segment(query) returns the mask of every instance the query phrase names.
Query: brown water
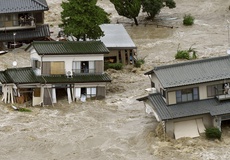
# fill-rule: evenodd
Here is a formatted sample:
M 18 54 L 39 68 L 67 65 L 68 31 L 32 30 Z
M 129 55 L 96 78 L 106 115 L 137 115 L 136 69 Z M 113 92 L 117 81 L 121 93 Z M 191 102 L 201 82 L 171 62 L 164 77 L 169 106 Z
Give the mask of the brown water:
M 140 69 L 133 69 L 128 67 L 122 71 L 108 71 L 113 80 L 108 86 L 107 98 L 102 101 L 88 101 L 84 103 L 79 102 L 68 104 L 66 99 L 61 100 L 53 107 L 32 107 L 28 104 L 20 105 L 23 107 L 28 107 L 33 111 L 30 113 L 24 113 L 13 111 L 10 105 L 6 105 L 1 102 L 0 115 L 0 143 L 1 147 L 0 152 L 0 159 L 3 160 L 15 159 L 20 160 L 64 160 L 92 160 L 141 160 L 196 159 L 229 159 L 230 143 L 230 130 L 224 128 L 222 141 L 208 141 L 203 137 L 192 139 L 187 138 L 178 140 L 165 139 L 161 136 L 157 137 L 155 131 L 157 125 L 156 120 L 152 116 L 145 114 L 143 104 L 135 99 L 147 94 L 144 90 L 150 86 L 149 78 L 142 74 L 151 69 L 155 65 L 173 63 L 177 63 L 174 57 L 180 43 L 180 49 L 187 49 L 193 45 L 197 52 L 199 58 L 222 55 L 225 55 L 228 48 L 228 26 L 226 20 L 230 18 L 230 11 L 227 9 L 230 4 L 230 0 L 176 0 L 177 8 L 172 10 L 168 9 L 163 9 L 159 16 L 152 22 L 146 22 L 141 14 L 139 18 L 140 26 L 134 26 L 131 20 L 118 16 L 112 4 L 107 0 L 101 0 L 97 3 L 111 14 L 112 23 L 122 22 L 138 48 L 138 57 L 145 58 L 146 62 Z M 1 70 L 12 66 L 12 62 L 16 59 L 19 67 L 31 65 L 27 55 L 22 48 L 1 56 L 0 65 Z M 51 24 L 52 37 L 56 37 L 60 20 L 59 16 L 61 0 L 48 1 L 50 7 L 50 11 L 46 13 L 46 21 Z M 189 28 L 182 25 L 182 20 L 185 13 L 190 13 L 195 16 L 195 24 Z

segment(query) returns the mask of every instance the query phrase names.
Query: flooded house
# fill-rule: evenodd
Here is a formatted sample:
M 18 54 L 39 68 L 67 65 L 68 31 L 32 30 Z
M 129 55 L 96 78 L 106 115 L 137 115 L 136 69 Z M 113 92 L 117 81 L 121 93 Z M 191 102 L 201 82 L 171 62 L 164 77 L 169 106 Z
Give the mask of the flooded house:
M 44 24 L 44 12 L 49 10 L 46 0 L 0 0 L 0 43 L 5 44 L 3 45 L 7 48 L 13 48 L 19 46 L 23 43 L 30 42 L 34 40 L 42 40 L 48 38 L 46 37 L 50 37 L 50 33 L 48 24 Z
M 30 53 L 31 67 L 16 68 L 16 67 L 7 69 L 0 72 L 0 81 L 2 85 L 3 99 L 4 103 L 17 103 L 26 101 L 27 97 L 30 97 L 32 102 L 32 106 L 39 105 L 52 105 L 59 102 L 57 101 L 61 98 L 65 98 L 69 103 L 80 100 L 85 101 L 88 99 L 102 99 L 106 97 L 106 89 L 107 83 L 111 82 L 110 78 L 104 71 L 104 54 L 108 54 L 110 52 L 101 41 L 73 41 L 75 42 L 67 41 L 33 41 L 25 50 Z
M 205 131 L 206 128 L 215 126 L 221 130 L 221 125 L 222 123 L 230 120 L 230 92 L 229 88 L 230 78 L 230 55 L 226 56 L 223 56 L 190 61 L 174 64 L 159 66 L 155 67 L 151 70 L 145 73 L 145 75 L 149 76 L 151 85 L 148 95 L 137 99 L 139 101 L 143 101 L 145 106 L 149 113 L 153 113 L 155 116 L 158 122 L 162 123 L 165 133 L 169 136 L 177 139 L 183 137 L 196 137 Z
M 126 30 L 122 24 L 103 24 L 99 26 L 104 33 L 104 36 L 99 39 L 105 44 L 105 46 L 109 49 L 110 53 L 109 54 L 105 54 L 105 62 L 112 63 L 121 63 L 124 65 L 134 64 L 135 63 L 135 59 L 137 55 L 137 48 L 133 41 Z

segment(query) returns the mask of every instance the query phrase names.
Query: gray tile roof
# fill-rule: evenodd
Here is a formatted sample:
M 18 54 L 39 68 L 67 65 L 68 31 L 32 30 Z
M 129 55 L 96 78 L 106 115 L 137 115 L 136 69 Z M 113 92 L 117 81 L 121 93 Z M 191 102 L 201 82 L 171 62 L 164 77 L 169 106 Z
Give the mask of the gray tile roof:
M 34 29 L 21 30 L 13 31 L 1 31 L 0 34 L 0 42 L 7 42 L 14 41 L 14 38 L 13 33 L 16 33 L 15 39 L 16 41 L 27 40 L 34 40 L 42 38 L 50 37 L 50 33 L 49 26 L 47 25 L 39 25 Z
M 32 47 L 34 48 L 39 55 L 59 55 L 83 54 L 108 54 L 109 52 L 109 51 L 104 44 L 100 41 L 34 41 L 25 49 L 28 50 Z
M 103 31 L 105 36 L 101 37 L 100 40 L 104 43 L 106 47 L 116 49 L 134 49 L 138 48 L 136 46 L 130 37 L 126 30 L 122 24 L 104 24 L 100 25 L 101 30 Z
M 223 56 L 219 57 L 209 58 L 198 60 L 189 61 L 181 63 L 174 64 L 156 67 L 152 70 L 144 74 L 148 74 L 155 73 L 156 77 L 157 77 L 164 88 L 167 88 L 181 86 L 194 84 L 207 82 L 219 80 L 228 79 L 230 78 L 230 57 L 228 54 L 227 56 Z
M 18 13 L 22 12 L 37 11 L 45 11 L 49 9 L 47 4 L 46 0 L 0 0 L 0 14 L 3 13 Z
M 223 101 L 219 102 L 216 98 L 210 99 L 184 103 L 172 105 L 167 106 L 161 95 L 158 93 L 155 94 L 149 94 L 148 98 L 154 107 L 155 111 L 158 113 L 159 117 L 163 120 L 167 120 L 179 118 L 194 116 L 198 115 L 209 114 L 212 116 L 217 116 L 221 115 L 230 114 L 230 101 Z M 141 101 L 145 99 L 140 99 Z

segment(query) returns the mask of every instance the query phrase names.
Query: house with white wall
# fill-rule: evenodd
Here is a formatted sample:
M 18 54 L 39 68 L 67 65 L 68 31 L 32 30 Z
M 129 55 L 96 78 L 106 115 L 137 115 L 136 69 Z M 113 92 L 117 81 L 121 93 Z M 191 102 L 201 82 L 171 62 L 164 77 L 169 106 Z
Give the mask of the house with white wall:
M 30 53 L 31 67 L 21 68 L 12 68 L 0 72 L 0 80 L 2 84 L 4 101 L 9 103 L 15 102 L 14 97 L 20 96 L 20 90 L 26 91 L 31 93 L 32 105 L 50 105 L 57 103 L 59 95 L 66 96 L 69 103 L 77 100 L 88 99 L 101 99 L 106 97 L 106 84 L 112 81 L 109 76 L 104 71 L 104 54 L 108 54 L 109 51 L 101 41 L 61 41 L 33 41 L 25 50 Z
M 158 121 L 163 124 L 164 130 L 166 134 L 177 139 L 183 137 L 195 137 L 204 132 L 205 128 L 214 126 L 221 130 L 221 123 L 224 121 L 230 120 L 230 92 L 229 88 L 230 80 L 230 55 L 225 56 L 189 61 L 180 63 L 161 66 L 156 66 L 144 75 L 148 75 L 151 81 L 151 92 L 146 96 L 136 99 L 139 101 L 143 101 L 146 108 L 152 111 Z

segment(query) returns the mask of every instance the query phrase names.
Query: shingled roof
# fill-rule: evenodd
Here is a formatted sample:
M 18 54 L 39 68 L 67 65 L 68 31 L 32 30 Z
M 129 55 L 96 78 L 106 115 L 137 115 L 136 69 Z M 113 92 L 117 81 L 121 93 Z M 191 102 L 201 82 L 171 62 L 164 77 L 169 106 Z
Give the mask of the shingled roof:
M 0 14 L 3 13 L 18 13 L 22 12 L 39 11 L 47 11 L 49 9 L 47 4 L 46 0 L 0 0 Z
M 14 39 L 13 33 L 16 33 L 15 40 L 18 41 L 27 40 L 31 40 L 43 38 L 50 37 L 50 33 L 49 26 L 47 25 L 37 25 L 35 29 L 22 30 L 14 31 L 4 31 L 0 32 L 0 41 L 5 42 L 13 41 Z
M 167 120 L 192 116 L 197 115 L 209 114 L 212 116 L 216 116 L 230 114 L 230 101 L 221 101 L 221 102 L 216 99 L 215 98 L 211 99 L 196 101 L 188 103 L 183 103 L 172 105 L 166 105 L 166 104 L 160 93 L 156 93 L 154 94 L 150 94 L 149 96 L 137 99 L 140 101 L 142 101 L 147 98 L 151 102 L 154 107 L 155 110 L 158 114 L 162 121 L 163 120 Z
M 146 73 L 145 74 L 145 75 L 149 74 L 154 73 L 164 88 L 168 88 L 195 84 L 209 82 L 219 80 L 229 79 L 230 77 L 230 55 L 218 57 L 202 59 L 200 60 L 196 60 L 180 63 L 156 67 L 152 70 Z
M 109 51 L 106 47 L 103 42 L 99 41 L 34 41 L 25 49 L 28 50 L 32 48 L 34 48 L 39 55 L 61 55 L 84 54 L 108 54 L 109 52 Z

